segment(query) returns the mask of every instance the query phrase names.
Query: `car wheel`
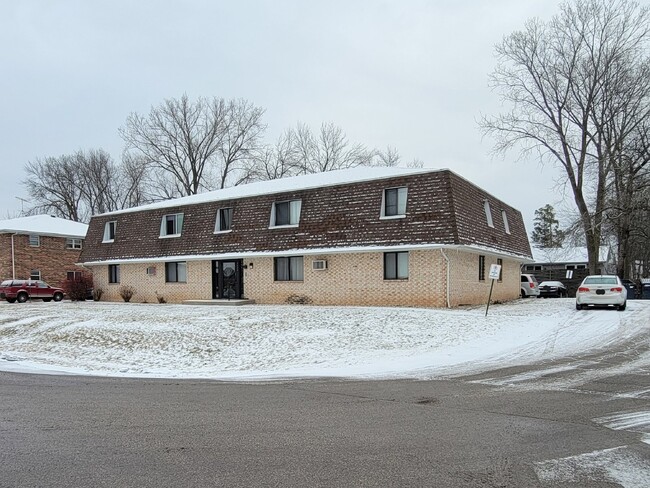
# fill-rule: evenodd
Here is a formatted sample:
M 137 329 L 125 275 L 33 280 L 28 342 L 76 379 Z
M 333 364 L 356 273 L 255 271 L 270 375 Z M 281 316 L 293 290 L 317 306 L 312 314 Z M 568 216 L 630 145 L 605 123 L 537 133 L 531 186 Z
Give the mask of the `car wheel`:
M 50 302 L 51 300 L 51 298 L 43 298 L 43 302 Z
M 15 303 L 16 302 L 16 298 L 7 298 L 7 300 L 6 298 L 7 302 L 11 303 Z
M 58 292 L 53 295 L 53 297 L 54 301 L 58 302 L 62 300 L 63 298 L 63 294 L 59 292 Z
M 526 298 L 526 295 L 524 291 L 522 289 L 520 294 L 521 296 L 521 298 Z
M 576 303 L 576 310 L 582 310 L 582 306 L 581 305 Z
M 22 292 L 17 295 L 17 301 L 20 303 L 25 303 L 28 299 L 28 294 L 24 292 Z
M 626 308 L 626 302 L 622 303 L 624 304 L 618 306 L 618 310 L 620 311 L 624 311 Z

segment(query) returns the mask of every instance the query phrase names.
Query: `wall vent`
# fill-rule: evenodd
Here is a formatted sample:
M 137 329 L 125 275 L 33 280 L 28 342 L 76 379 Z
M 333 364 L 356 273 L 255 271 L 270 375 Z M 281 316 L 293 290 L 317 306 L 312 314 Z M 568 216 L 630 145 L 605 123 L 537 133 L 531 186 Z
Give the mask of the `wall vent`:
M 152 275 L 152 276 L 156 275 L 156 268 L 155 266 L 151 266 L 146 268 L 146 274 L 148 275 Z

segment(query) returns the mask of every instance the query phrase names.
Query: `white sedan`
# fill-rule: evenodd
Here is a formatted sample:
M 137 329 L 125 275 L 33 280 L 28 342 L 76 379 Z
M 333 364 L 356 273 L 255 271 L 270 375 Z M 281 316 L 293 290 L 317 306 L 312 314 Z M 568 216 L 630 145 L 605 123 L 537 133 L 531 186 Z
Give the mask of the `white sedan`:
M 595 306 L 612 306 L 616 307 L 622 312 L 626 307 L 627 291 L 618 276 L 614 275 L 592 275 L 586 277 L 578 289 L 576 295 L 576 309 L 579 310 L 586 308 L 590 305 Z

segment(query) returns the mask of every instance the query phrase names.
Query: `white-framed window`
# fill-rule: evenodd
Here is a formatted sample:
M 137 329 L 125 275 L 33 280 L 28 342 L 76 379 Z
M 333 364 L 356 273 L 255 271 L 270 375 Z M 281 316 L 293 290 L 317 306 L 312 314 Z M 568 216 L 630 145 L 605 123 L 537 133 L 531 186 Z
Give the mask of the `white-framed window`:
M 290 257 L 278 257 L 274 258 L 274 277 L 275 281 L 303 281 L 304 277 L 304 265 L 302 256 L 292 256 Z
M 160 233 L 160 237 L 177 237 L 181 235 L 182 231 L 183 220 L 183 216 L 182 212 L 177 214 L 172 214 L 164 215 L 161 220 Z
M 502 210 L 502 217 L 504 225 L 505 232 L 508 234 L 511 234 L 508 220 L 507 215 L 505 210 Z
M 82 239 L 78 238 L 66 238 L 66 249 L 82 250 Z
M 168 283 L 187 283 L 187 267 L 186 262 L 166 262 L 165 265 L 165 281 Z
M 401 218 L 406 216 L 407 192 L 407 187 L 399 187 L 397 188 L 389 188 L 384 190 L 383 194 L 381 212 L 380 218 Z
M 31 270 L 30 273 L 30 280 L 37 281 L 41 280 L 41 271 L 39 270 Z
M 217 212 L 215 226 L 215 233 L 222 232 L 229 232 L 232 230 L 232 226 L 233 208 L 219 208 Z
M 108 221 L 110 222 L 106 222 L 104 231 L 103 240 L 102 242 L 105 243 L 113 242 L 115 238 L 116 228 L 116 221 Z
M 40 245 L 40 236 L 38 235 L 29 235 L 29 245 L 32 247 L 39 247 Z
M 270 227 L 295 227 L 299 224 L 301 209 L 301 200 L 292 200 L 288 201 L 274 202 L 271 209 Z
M 408 279 L 409 273 L 409 253 L 404 251 L 405 252 L 384 252 L 384 280 L 401 280 Z
M 484 200 L 484 207 L 487 223 L 488 226 L 493 228 L 494 227 L 491 210 L 490 205 L 488 200 Z

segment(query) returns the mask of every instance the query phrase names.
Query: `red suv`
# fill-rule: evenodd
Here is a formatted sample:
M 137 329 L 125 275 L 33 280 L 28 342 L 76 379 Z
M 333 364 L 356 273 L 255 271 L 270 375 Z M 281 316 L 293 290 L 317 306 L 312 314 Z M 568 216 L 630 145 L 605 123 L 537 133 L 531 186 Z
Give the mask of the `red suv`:
M 43 281 L 37 280 L 5 280 L 0 285 L 0 299 L 5 299 L 10 303 L 18 302 L 23 303 L 30 299 L 42 299 L 45 303 L 53 300 L 58 302 L 62 300 L 64 296 L 64 289 L 52 287 Z

